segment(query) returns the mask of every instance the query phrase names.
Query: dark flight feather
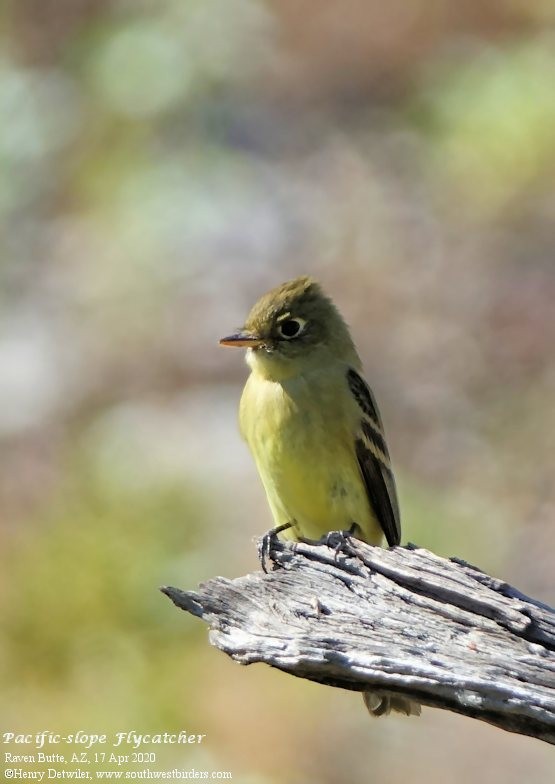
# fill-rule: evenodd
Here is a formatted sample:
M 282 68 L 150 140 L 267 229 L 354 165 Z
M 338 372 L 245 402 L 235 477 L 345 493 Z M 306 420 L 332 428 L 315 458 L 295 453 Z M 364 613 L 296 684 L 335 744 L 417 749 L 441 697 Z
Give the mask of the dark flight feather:
M 351 391 L 361 411 L 360 429 L 355 441 L 355 449 L 371 507 L 384 532 L 387 541 L 390 546 L 399 544 L 401 535 L 399 510 L 394 478 L 392 473 L 388 449 L 385 440 L 380 415 L 373 395 L 367 384 L 356 371 L 350 368 L 347 374 L 347 380 Z

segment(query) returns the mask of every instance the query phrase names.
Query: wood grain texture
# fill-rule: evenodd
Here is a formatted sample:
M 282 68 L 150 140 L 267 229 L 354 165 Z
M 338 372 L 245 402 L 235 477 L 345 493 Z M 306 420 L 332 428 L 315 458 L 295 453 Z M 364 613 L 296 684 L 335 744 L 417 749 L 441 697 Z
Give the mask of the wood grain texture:
M 448 560 L 413 546 L 382 549 L 339 534 L 330 534 L 326 544 L 292 543 L 270 538 L 269 556 L 273 569 L 268 573 L 258 572 L 235 579 L 215 577 L 192 592 L 166 587 L 161 590 L 179 607 L 203 619 L 210 626 L 210 642 L 241 664 L 262 662 L 296 676 L 337 687 L 362 691 L 370 689 L 400 693 L 426 706 L 446 709 L 485 721 L 506 730 L 530 736 L 555 744 L 555 611 L 504 583 L 457 559 Z

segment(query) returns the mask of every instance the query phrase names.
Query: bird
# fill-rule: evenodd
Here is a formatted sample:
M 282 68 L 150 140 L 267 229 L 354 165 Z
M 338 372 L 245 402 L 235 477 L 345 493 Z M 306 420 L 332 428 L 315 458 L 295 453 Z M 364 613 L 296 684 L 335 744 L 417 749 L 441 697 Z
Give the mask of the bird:
M 346 531 L 373 545 L 381 544 L 384 537 L 389 546 L 399 545 L 401 537 L 399 504 L 381 417 L 372 391 L 362 376 L 362 364 L 348 327 L 336 306 L 315 279 L 303 275 L 278 286 L 262 296 L 252 308 L 242 328 L 220 340 L 220 345 L 246 348 L 246 360 L 250 370 L 239 404 L 239 428 L 251 452 L 264 487 L 277 531 L 287 540 L 318 540 L 332 531 Z M 386 715 L 392 711 L 408 715 L 420 715 L 420 705 L 398 694 L 370 691 L 363 694 L 367 710 L 374 716 Z

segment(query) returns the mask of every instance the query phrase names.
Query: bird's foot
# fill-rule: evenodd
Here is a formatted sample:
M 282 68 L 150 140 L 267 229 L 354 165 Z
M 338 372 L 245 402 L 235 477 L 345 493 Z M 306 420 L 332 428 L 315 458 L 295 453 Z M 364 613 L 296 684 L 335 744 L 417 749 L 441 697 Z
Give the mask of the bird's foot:
M 345 530 L 330 532 L 327 534 L 324 541 L 327 546 L 334 549 L 334 560 L 336 561 L 340 552 L 344 551 L 348 553 L 349 538 L 350 539 L 356 535 L 357 531 L 360 535 L 360 526 L 354 521 L 349 528 Z
M 268 573 L 268 565 L 271 561 L 270 552 L 272 543 L 279 533 L 293 526 L 293 522 L 286 522 L 288 523 L 281 524 L 271 529 L 266 533 L 265 533 L 260 541 L 258 548 L 258 555 L 264 573 Z

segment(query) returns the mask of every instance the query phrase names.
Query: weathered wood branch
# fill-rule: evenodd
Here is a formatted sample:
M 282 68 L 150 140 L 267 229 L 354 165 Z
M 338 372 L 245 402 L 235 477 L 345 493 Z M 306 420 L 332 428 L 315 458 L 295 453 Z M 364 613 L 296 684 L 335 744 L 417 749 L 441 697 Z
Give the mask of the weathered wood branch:
M 263 662 L 293 675 L 341 688 L 363 691 L 371 689 L 400 693 L 426 706 L 446 709 L 494 724 L 502 729 L 534 737 L 555 744 L 555 611 L 458 559 L 446 560 L 424 549 L 398 547 L 387 550 L 332 533 L 327 545 L 283 542 L 273 536 L 269 550 L 274 569 L 269 573 L 258 572 L 232 580 L 216 576 L 192 593 L 173 588 L 162 588 L 176 605 L 208 622 L 211 642 L 241 664 Z

